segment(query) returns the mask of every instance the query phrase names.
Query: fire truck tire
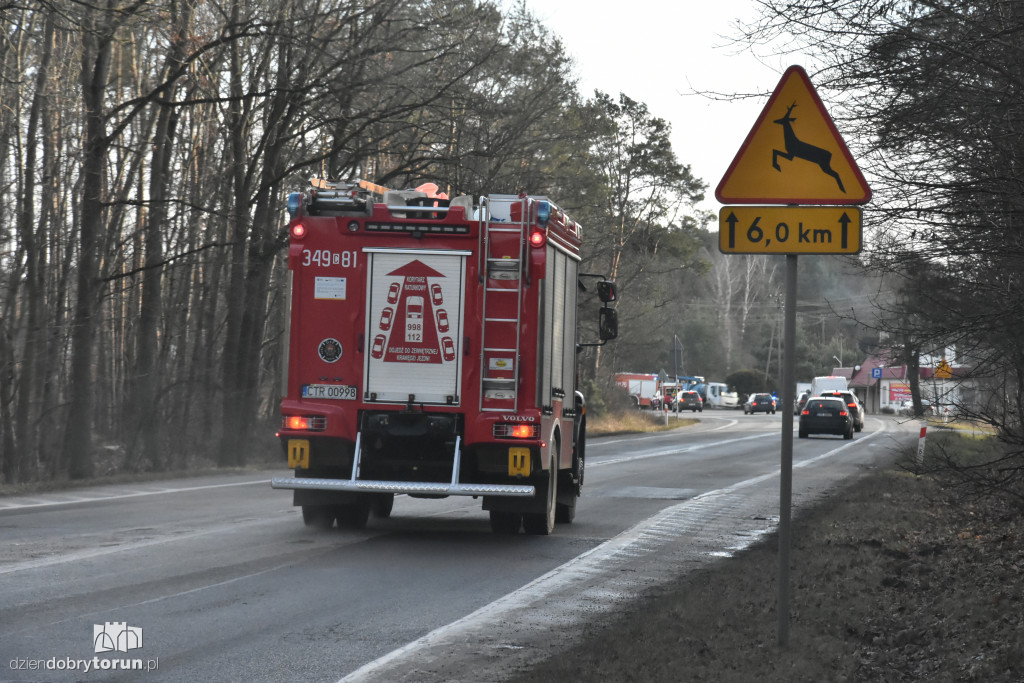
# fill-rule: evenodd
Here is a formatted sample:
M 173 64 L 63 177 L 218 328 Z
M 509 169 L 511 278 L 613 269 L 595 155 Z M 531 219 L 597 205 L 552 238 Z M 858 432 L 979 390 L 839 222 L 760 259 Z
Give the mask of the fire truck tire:
M 375 495 L 372 507 L 372 511 L 375 516 L 381 518 L 386 518 L 390 517 L 394 503 L 394 493 L 384 493 Z
M 556 510 L 556 523 L 571 524 L 575 518 L 575 514 L 577 498 L 581 495 L 585 470 L 585 434 L 586 424 L 584 420 L 579 428 L 572 456 L 572 469 L 560 473 Z
M 345 529 L 356 530 L 365 528 L 374 502 L 368 497 L 362 497 L 358 502 L 347 504 L 334 506 L 334 515 L 340 529 Z
M 577 497 L 573 496 L 570 502 L 564 503 L 558 503 L 556 506 L 556 512 L 555 519 L 556 523 L 567 524 L 571 524 L 574 520 L 576 508 Z
M 555 527 L 558 472 L 555 453 L 559 451 L 559 441 L 556 436 L 552 449 L 552 455 L 549 465 L 547 486 L 544 492 L 545 498 L 545 505 L 544 512 L 536 513 L 524 513 L 523 518 L 524 531 L 528 534 L 537 535 L 550 535 Z
M 505 535 L 514 535 L 518 533 L 523 523 L 523 515 L 519 513 L 509 512 L 497 510 L 490 510 L 490 525 L 493 533 Z
M 328 529 L 333 525 L 335 516 L 332 507 L 324 505 L 304 505 L 301 507 L 304 526 L 320 529 Z
M 581 495 L 584 481 L 585 469 L 586 426 L 585 418 L 580 426 L 576 442 L 573 453 L 572 465 L 573 469 L 573 476 L 575 480 L 575 493 L 577 496 Z

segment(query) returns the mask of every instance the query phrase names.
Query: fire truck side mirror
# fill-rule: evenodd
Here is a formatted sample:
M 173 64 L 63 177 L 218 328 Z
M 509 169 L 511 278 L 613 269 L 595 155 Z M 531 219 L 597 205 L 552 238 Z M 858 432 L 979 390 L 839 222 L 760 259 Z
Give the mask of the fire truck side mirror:
M 599 314 L 599 336 L 602 342 L 614 339 L 618 336 L 618 328 L 617 311 L 611 308 L 601 307 Z
M 617 300 L 617 291 L 615 282 L 608 280 L 600 280 L 597 285 L 597 292 L 599 297 L 602 302 L 607 303 L 613 302 Z

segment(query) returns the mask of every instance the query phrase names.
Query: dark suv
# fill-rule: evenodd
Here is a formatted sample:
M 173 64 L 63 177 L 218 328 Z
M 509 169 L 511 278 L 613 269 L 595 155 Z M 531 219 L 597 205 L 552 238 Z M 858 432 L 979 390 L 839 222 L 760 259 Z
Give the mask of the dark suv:
M 758 393 L 750 395 L 743 407 L 745 414 L 752 414 L 756 412 L 763 412 L 775 414 L 776 410 L 776 402 L 772 395 L 767 393 Z
M 802 439 L 807 437 L 811 434 L 829 434 L 840 435 L 846 440 L 852 439 L 854 429 L 850 411 L 841 398 L 816 396 L 808 399 L 800 414 L 798 437 Z
M 840 391 L 826 391 L 821 393 L 820 396 L 825 397 L 834 397 L 842 399 L 848 408 L 853 422 L 853 427 L 856 432 L 861 432 L 864 425 L 864 413 L 863 406 L 856 394 L 850 390 Z

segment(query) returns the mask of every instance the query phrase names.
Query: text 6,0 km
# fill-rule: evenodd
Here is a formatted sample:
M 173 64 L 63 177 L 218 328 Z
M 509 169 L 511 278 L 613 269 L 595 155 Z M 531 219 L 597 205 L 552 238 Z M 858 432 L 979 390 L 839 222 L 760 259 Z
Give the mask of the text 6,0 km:
M 847 206 L 725 206 L 719 212 L 719 246 L 722 253 L 823 254 L 854 254 L 860 252 L 862 245 L 862 214 L 859 208 Z

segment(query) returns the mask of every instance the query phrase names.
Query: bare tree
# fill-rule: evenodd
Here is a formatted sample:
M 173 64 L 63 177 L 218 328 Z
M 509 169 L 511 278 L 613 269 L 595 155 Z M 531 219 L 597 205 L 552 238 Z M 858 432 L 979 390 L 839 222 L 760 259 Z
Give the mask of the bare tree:
M 833 113 L 842 123 L 872 184 L 874 199 L 867 214 L 871 239 L 865 266 L 908 281 L 901 289 L 909 294 L 887 319 L 912 346 L 919 340 L 938 340 L 962 349 L 976 379 L 1003 388 L 1005 399 L 996 405 L 984 401 L 959 406 L 964 414 L 993 424 L 1018 458 L 1017 465 L 1000 467 L 1009 486 L 1024 482 L 1024 469 L 1018 462 L 1024 450 L 1021 374 L 1024 367 L 1024 279 L 1024 240 L 1018 227 L 1024 214 L 1024 147 L 1020 133 L 1024 123 L 1024 72 L 1024 6 L 1007 0 L 980 2 L 950 0 L 922 3 L 864 0 L 831 4 L 802 0 L 786 3 L 764 0 L 761 24 L 752 27 L 747 39 L 760 42 L 786 36 L 788 44 L 814 51 L 822 60 L 815 80 L 821 90 L 837 93 Z M 929 287 L 913 286 L 926 263 Z M 941 311 L 941 315 L 917 316 L 914 311 Z

